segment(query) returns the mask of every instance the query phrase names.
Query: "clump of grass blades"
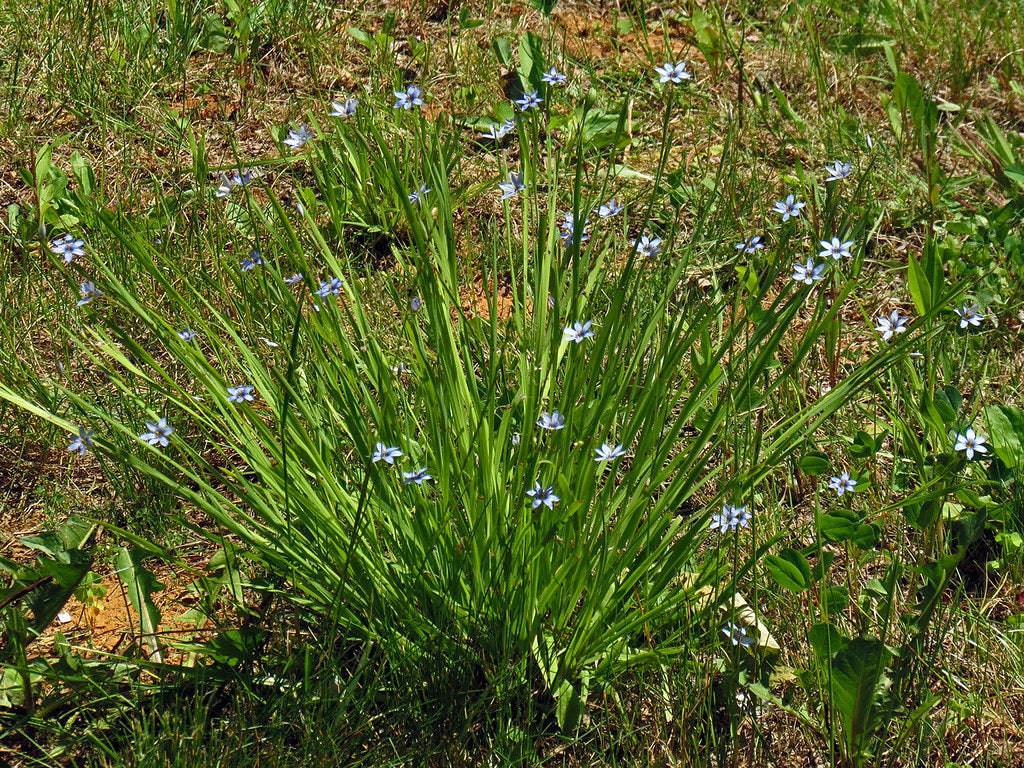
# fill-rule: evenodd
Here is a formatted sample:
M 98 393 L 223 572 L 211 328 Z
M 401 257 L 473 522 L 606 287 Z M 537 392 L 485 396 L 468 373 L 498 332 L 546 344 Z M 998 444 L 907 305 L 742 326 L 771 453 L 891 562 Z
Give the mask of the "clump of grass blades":
M 74 413 L 73 419 L 2 387 L 1 396 L 72 431 L 85 421 L 108 466 L 126 466 L 173 491 L 220 526 L 208 536 L 232 535 L 288 596 L 349 642 L 377 644 L 394 665 L 430 675 L 438 658 L 493 685 L 530 676 L 558 700 L 562 725 L 572 724 L 589 689 L 610 684 L 622 670 L 675 657 L 719 626 L 726 597 L 751 563 L 734 548 L 708 546 L 708 511 L 726 503 L 752 503 L 755 486 L 877 373 L 904 355 L 914 333 L 861 364 L 816 401 L 791 403 L 801 363 L 827 333 L 855 280 L 837 274 L 830 293 L 784 279 L 789 261 L 755 255 L 736 285 L 710 295 L 687 279 L 692 256 L 725 230 L 715 203 L 733 177 L 728 146 L 684 233 L 675 215 L 663 228 L 664 252 L 653 260 L 639 256 L 628 227 L 595 226 L 588 242 L 559 237 L 555 210 L 567 198 L 577 223 L 585 220 L 614 181 L 612 165 L 584 157 L 583 145 L 561 149 L 526 121 L 519 125 L 524 188 L 498 221 L 480 226 L 489 309 L 485 317 L 468 315 L 461 302 L 462 269 L 449 176 L 456 149 L 439 128 L 411 133 L 419 151 L 397 158 L 379 134 L 378 180 L 408 231 L 407 244 L 393 246 L 402 273 L 367 277 L 344 249 L 336 253 L 309 207 L 297 218 L 270 193 L 262 206 L 247 192 L 254 223 L 275 255 L 238 285 L 181 272 L 125 219 L 100 210 L 94 214 L 165 298 L 166 307 L 149 305 L 113 269 L 97 264 L 105 298 L 76 343 L 140 416 L 137 424 L 71 390 L 55 385 Z M 376 326 L 370 309 L 384 283 L 402 317 L 398 334 Z M 166 418 L 175 429 L 166 448 L 139 443 L 143 418 Z M 268 352 L 234 318 L 256 316 L 278 331 L 279 346 Z M 657 183 L 632 208 L 641 224 L 668 206 Z M 409 200 L 407 157 L 422 157 L 421 177 L 430 189 L 419 202 Z M 573 344 L 563 329 L 593 319 L 594 337 Z M 627 456 L 611 462 L 594 461 L 603 443 L 622 444 Z M 254 386 L 254 403 L 231 402 L 227 388 L 242 383 Z M 401 450 L 397 465 L 371 460 L 378 442 Z M 531 504 L 526 491 L 550 486 L 559 503 Z M 341 278 L 337 297 L 315 293 L 321 275 Z M 770 401 L 785 415 L 766 425 L 756 414 Z M 399 470 L 412 472 L 427 467 L 431 483 L 404 482 Z M 498 312 L 497 279 L 510 286 L 509 307 Z M 540 415 L 563 413 L 564 427 L 544 430 Z M 290 291 L 282 278 L 293 270 L 304 274 L 304 285 Z M 197 339 L 179 338 L 183 317 Z M 333 207 L 345 198 L 324 190 Z

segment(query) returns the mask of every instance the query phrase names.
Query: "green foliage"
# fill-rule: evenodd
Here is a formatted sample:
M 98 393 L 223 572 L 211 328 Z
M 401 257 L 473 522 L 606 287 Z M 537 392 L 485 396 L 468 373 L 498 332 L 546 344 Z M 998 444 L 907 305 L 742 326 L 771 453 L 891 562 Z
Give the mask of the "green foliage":
M 10 498 L 62 519 L 81 474 L 103 537 L 88 547 L 92 521 L 21 541 L 40 556 L 1 560 L 0 725 L 43 765 L 65 758 L 106 765 L 544 763 L 563 751 L 568 762 L 777 761 L 779 747 L 839 766 L 934 764 L 1010 706 L 1021 679 L 1015 589 L 1024 565 L 1021 467 L 1024 426 L 1014 368 L 1024 249 L 1020 231 L 1024 160 L 1011 109 L 1022 88 L 1019 9 L 1004 1 L 944 6 L 882 2 L 672 9 L 632 2 L 590 25 L 586 7 L 510 20 L 499 7 L 454 4 L 328 9 L 295 0 L 75 3 L 10 5 L 0 45 L 9 69 L 3 122 L 16 189 L 0 244 L 0 304 L 14 312 L 0 324 L 0 459 L 6 484 L 10 446 L 60 468 Z M 86 630 L 52 623 L 71 595 L 97 609 L 112 571 L 133 625 L 114 653 L 92 649 Z M 792 282 L 789 269 L 834 235 L 855 245 L 814 287 Z M 693 80 L 675 87 L 652 82 L 651 66 L 698 50 Z M 65 266 L 46 241 L 67 231 L 87 239 L 87 255 Z M 390 90 L 415 82 L 427 92 L 424 111 L 391 110 Z M 894 309 L 912 315 L 907 330 L 879 342 L 871 326 Z M 160 416 L 175 427 L 167 448 L 145 446 L 138 436 Z M 218 173 L 253 168 L 253 183 L 215 198 Z M 801 216 L 780 224 L 769 206 L 791 192 L 807 204 Z M 67 456 L 63 435 L 97 430 L 88 457 Z M 188 589 L 178 608 L 155 574 L 170 565 Z M 355 116 L 322 118 L 326 99 L 359 97 Z M 972 459 L 953 446 L 969 426 L 989 439 Z M 978 302 L 985 323 L 961 330 L 951 309 Z M 589 223 L 586 241 L 560 236 L 564 213 Z M 377 441 L 402 448 L 397 467 L 371 460 Z M 542 108 L 522 114 L 509 103 L 528 89 L 543 96 Z M 281 140 L 302 121 L 316 137 L 298 150 Z M 563 329 L 593 319 L 595 336 L 575 345 Z M 560 503 L 534 507 L 525 492 L 551 485 Z M 826 183 L 824 162 L 850 160 L 850 176 Z M 526 188 L 505 200 L 494 189 L 514 171 Z M 253 384 L 254 403 L 230 403 L 227 386 Z M 104 295 L 76 307 L 81 281 L 94 279 Z M 598 464 L 595 449 L 622 442 L 626 456 Z M 636 254 L 640 233 L 662 240 L 656 257 Z M 856 486 L 835 496 L 828 478 L 846 471 Z M 541 430 L 540 413 L 564 413 L 564 429 Z M 400 474 L 423 466 L 434 480 L 407 485 Z M 570 75 L 563 87 L 542 82 L 552 64 Z M 613 196 L 626 210 L 605 220 L 596 210 Z M 254 249 L 264 265 L 241 273 L 237 262 Z M 338 277 L 339 295 L 317 295 L 322 281 Z M 764 250 L 734 248 L 757 232 Z M 498 140 L 478 135 L 513 120 Z

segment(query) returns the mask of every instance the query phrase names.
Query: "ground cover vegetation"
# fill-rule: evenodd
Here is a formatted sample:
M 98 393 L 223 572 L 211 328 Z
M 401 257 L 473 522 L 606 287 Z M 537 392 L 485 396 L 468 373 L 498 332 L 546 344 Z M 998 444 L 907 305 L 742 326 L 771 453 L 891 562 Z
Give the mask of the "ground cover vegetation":
M 725 3 L 371 2 L 351 6 L 302 0 L 8 0 L 0 10 L 0 188 L 5 206 L 0 243 L 0 758 L 15 766 L 553 765 L 806 766 L 1015 766 L 1024 762 L 1024 412 L 1021 399 L 1024 172 L 1024 9 L 1010 0 Z

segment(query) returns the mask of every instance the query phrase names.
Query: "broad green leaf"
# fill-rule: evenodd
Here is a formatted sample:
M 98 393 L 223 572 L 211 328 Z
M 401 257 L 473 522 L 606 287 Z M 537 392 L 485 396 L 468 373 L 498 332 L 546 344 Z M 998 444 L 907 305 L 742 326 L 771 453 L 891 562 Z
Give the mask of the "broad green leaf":
M 153 573 L 142 564 L 144 554 L 139 550 L 120 547 L 115 559 L 115 566 L 119 577 L 124 585 L 128 598 L 139 617 L 142 639 L 150 649 L 153 660 L 163 661 L 156 635 L 159 625 L 161 614 L 151 596 L 164 588 Z
M 836 653 L 832 661 L 830 673 L 831 685 L 831 701 L 840 718 L 847 755 L 855 766 L 860 764 L 877 716 L 877 702 L 889 653 L 880 641 L 874 639 L 856 638 Z
M 908 254 L 908 288 L 918 314 L 926 315 L 932 306 L 931 288 L 926 275 L 919 262 L 912 254 Z
M 994 405 L 985 408 L 984 413 L 993 449 L 998 457 L 1007 467 L 1015 468 L 1024 464 L 1024 410 L 1008 405 Z
M 811 585 L 811 571 L 806 559 L 800 552 L 792 549 L 785 549 L 778 555 L 769 555 L 765 561 L 770 573 L 775 581 L 784 588 L 793 592 L 803 592 Z
M 801 470 L 807 474 L 814 475 L 822 475 L 829 471 L 831 464 L 829 457 L 825 454 L 817 451 L 813 451 L 805 454 L 800 458 L 799 465 Z

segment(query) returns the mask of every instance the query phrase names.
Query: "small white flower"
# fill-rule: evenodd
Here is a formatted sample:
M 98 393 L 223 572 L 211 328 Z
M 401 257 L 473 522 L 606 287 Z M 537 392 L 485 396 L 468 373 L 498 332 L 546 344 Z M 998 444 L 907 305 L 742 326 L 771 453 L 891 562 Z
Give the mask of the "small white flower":
M 536 509 L 543 505 L 551 509 L 560 501 L 560 497 L 555 494 L 552 486 L 542 486 L 539 482 L 535 482 L 534 487 L 526 491 L 526 495 L 531 498 L 531 505 L 532 509 Z
M 559 430 L 565 427 L 565 417 L 556 410 L 550 413 L 546 412 L 542 412 L 536 423 L 537 426 L 546 430 Z
M 652 258 L 656 257 L 660 251 L 661 245 L 661 239 L 645 233 L 638 238 L 634 243 L 637 253 L 641 256 Z
M 616 216 L 624 210 L 624 206 L 620 204 L 613 198 L 599 206 L 598 215 L 603 218 L 608 218 Z
M 79 428 L 77 436 L 73 438 L 67 448 L 67 452 L 76 453 L 84 456 L 93 445 L 93 439 L 94 432 L 83 428 Z
M 955 309 L 955 310 L 960 319 L 959 326 L 962 330 L 970 327 L 979 327 L 984 319 L 985 315 L 980 310 L 977 303 L 963 306 Z
M 686 61 L 674 62 L 665 62 L 659 67 L 655 67 L 655 72 L 658 74 L 660 83 L 669 83 L 678 84 L 685 80 L 692 80 L 692 74 L 688 70 Z
M 808 285 L 812 285 L 823 278 L 826 265 L 823 263 L 815 264 L 812 258 L 808 258 L 806 263 L 798 263 L 793 266 L 792 280 Z
M 975 453 L 985 454 L 989 451 L 985 444 L 988 439 L 984 436 L 975 432 L 973 428 L 969 428 L 963 433 L 957 433 L 954 448 L 957 451 L 964 451 L 968 460 L 973 460 Z
M 819 242 L 822 248 L 818 255 L 823 258 L 831 258 L 835 260 L 839 260 L 843 258 L 851 258 L 852 255 L 850 249 L 853 245 L 853 241 L 842 241 L 837 237 L 833 237 L 829 240 L 823 240 Z
M 791 218 L 800 217 L 801 211 L 806 205 L 803 201 L 798 201 L 793 194 L 789 194 L 784 200 L 775 202 L 772 210 L 782 217 L 783 222 L 787 222 Z
M 765 248 L 761 235 L 756 235 L 749 238 L 748 240 L 737 243 L 736 242 L 735 249 L 749 255 L 757 252 Z
M 883 314 L 876 319 L 877 324 L 874 329 L 881 335 L 883 341 L 889 341 L 894 335 L 906 332 L 909 317 L 901 314 L 898 310 L 894 310 L 887 316 Z
M 592 329 L 592 321 L 589 320 L 584 322 L 576 322 L 571 325 L 564 328 L 564 335 L 565 339 L 578 344 L 589 338 L 593 338 L 596 334 Z
M 375 463 L 382 461 L 390 465 L 394 464 L 396 458 L 400 457 L 404 454 L 398 447 L 394 446 L 389 447 L 384 442 L 377 442 L 371 458 L 372 462 Z
M 835 490 L 838 496 L 843 496 L 846 492 L 853 493 L 858 482 L 850 476 L 849 472 L 844 471 L 840 475 L 831 477 L 828 486 L 831 489 Z
M 605 442 L 599 448 L 595 449 L 595 462 L 607 462 L 612 461 L 625 455 L 626 451 L 622 445 Z
M 837 160 L 825 165 L 825 169 L 828 174 L 825 182 L 831 182 L 844 179 L 851 174 L 853 168 L 852 163 Z M 870 136 L 868 139 L 870 149 Z
M 525 185 L 522 180 L 522 175 L 510 171 L 507 182 L 499 182 L 498 186 L 501 191 L 501 199 L 504 200 L 514 197 L 517 193 L 525 189 Z
M 168 425 L 166 418 L 161 417 L 157 422 L 146 422 L 146 427 L 147 431 L 140 435 L 140 439 L 152 446 L 157 447 L 166 447 L 169 443 L 168 437 L 174 432 L 173 428 Z
M 359 102 L 356 98 L 347 98 L 344 102 L 332 101 L 331 106 L 330 116 L 334 117 L 345 118 L 353 116 L 356 114 Z

